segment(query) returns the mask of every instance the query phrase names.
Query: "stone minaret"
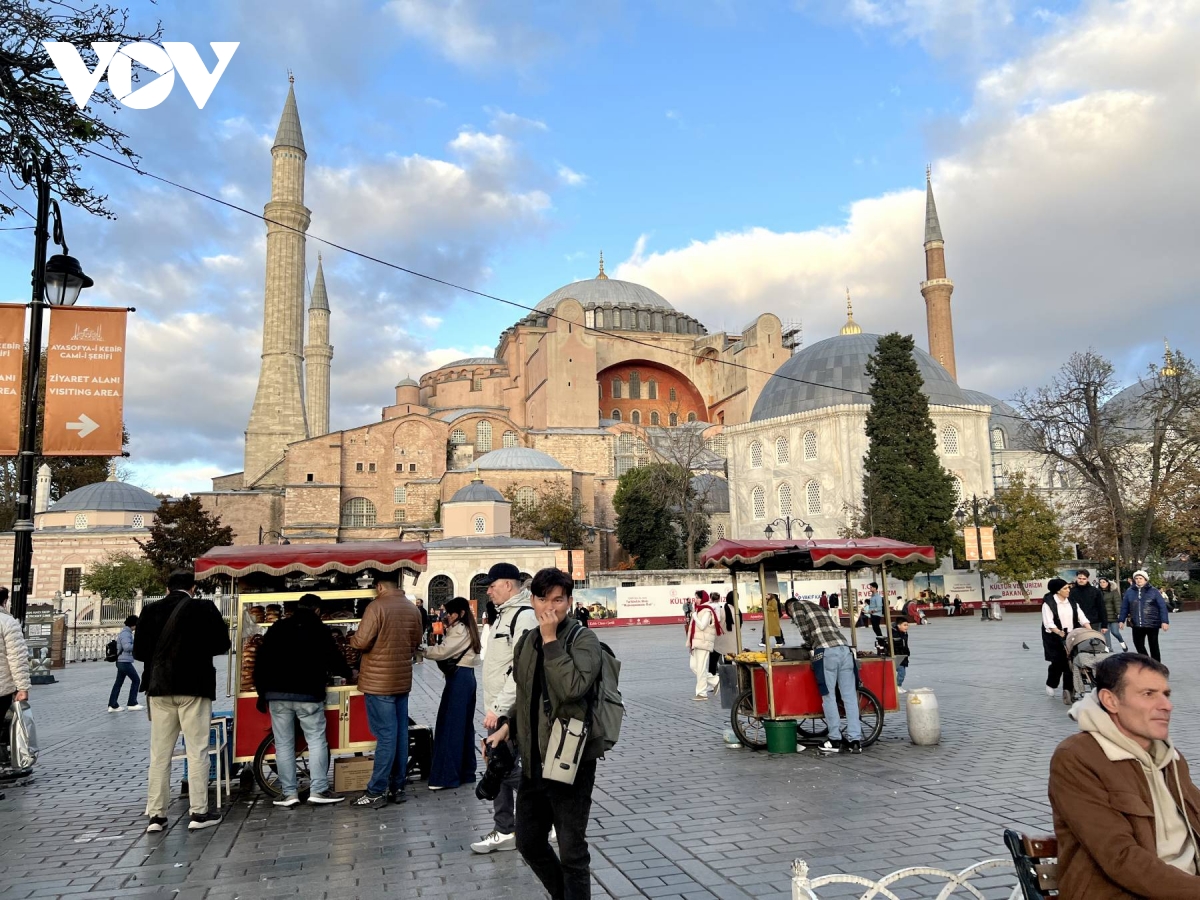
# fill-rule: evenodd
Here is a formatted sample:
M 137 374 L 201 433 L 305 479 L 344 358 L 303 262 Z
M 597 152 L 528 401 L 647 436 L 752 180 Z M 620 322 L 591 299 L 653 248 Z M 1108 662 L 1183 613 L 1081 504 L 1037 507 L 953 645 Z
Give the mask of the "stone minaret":
M 951 309 L 951 297 L 954 285 L 946 275 L 943 239 L 932 190 L 930 170 L 927 166 L 926 222 L 925 229 L 926 280 L 921 283 L 921 291 L 926 303 L 929 353 L 938 360 L 953 378 L 957 381 Z
M 35 514 L 44 512 L 48 509 L 52 478 L 51 469 L 47 464 L 43 464 L 38 469 L 36 481 L 34 509 Z
M 272 149 L 272 194 L 263 212 L 268 220 L 267 234 L 262 363 L 256 396 L 246 431 L 243 485 L 250 487 L 282 458 L 287 444 L 307 437 L 303 377 L 305 233 L 310 221 L 310 212 L 303 204 L 306 155 L 293 87 L 289 90 Z
M 333 348 L 329 341 L 329 326 L 330 312 L 320 253 L 308 314 L 308 341 L 305 347 L 306 412 L 310 438 L 329 433 L 330 403 L 330 372 Z

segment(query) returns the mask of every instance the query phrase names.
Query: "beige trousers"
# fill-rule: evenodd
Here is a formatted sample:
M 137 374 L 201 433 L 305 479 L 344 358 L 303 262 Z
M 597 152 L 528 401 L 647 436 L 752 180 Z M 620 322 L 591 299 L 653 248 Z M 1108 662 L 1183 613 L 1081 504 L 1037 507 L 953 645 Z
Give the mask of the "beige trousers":
M 182 731 L 188 760 L 190 812 L 197 814 L 208 812 L 209 737 L 213 703 L 210 699 L 190 696 L 148 696 L 151 730 L 148 798 L 145 815 L 165 817 L 170 801 L 170 787 L 173 750 Z

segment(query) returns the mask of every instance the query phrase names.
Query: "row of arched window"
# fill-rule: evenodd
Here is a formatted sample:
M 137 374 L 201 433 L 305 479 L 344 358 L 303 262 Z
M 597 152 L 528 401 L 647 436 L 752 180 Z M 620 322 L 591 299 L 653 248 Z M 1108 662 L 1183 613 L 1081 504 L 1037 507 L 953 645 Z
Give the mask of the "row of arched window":
M 647 424 L 657 426 L 664 424 L 658 411 L 651 411 L 648 423 L 644 423 L 642 413 L 638 410 L 633 410 L 630 414 L 629 422 L 635 425 Z M 666 418 L 666 425 L 673 427 L 679 425 L 679 417 L 677 413 L 671 411 Z M 613 408 L 610 417 L 613 421 L 619 422 L 623 421 L 623 415 L 620 409 Z M 691 424 L 697 421 L 696 412 L 689 412 L 685 420 Z M 601 408 L 599 415 L 601 419 L 605 418 L 604 412 Z
M 487 420 L 480 420 L 476 425 L 474 446 L 476 451 L 480 453 L 490 452 L 493 448 L 493 433 L 492 424 Z M 520 446 L 520 439 L 517 432 L 509 430 L 502 434 L 502 446 L 506 448 Z M 466 444 L 468 441 L 466 432 L 460 428 L 456 428 L 451 432 L 450 443 L 454 445 Z
M 774 442 L 774 456 L 776 465 L 789 464 L 791 457 L 791 450 L 788 438 L 779 435 Z M 812 461 L 818 459 L 818 450 L 817 437 L 813 431 L 806 431 L 802 439 L 803 456 L 805 461 Z M 749 450 L 750 462 L 750 468 L 759 468 L 763 467 L 764 449 L 763 445 L 760 441 L 756 440 L 751 443 Z
M 611 394 L 613 399 L 620 399 L 624 398 L 637 400 L 643 398 L 643 386 L 638 372 L 634 371 L 629 374 L 628 382 L 623 382 L 618 376 L 611 381 Z M 658 400 L 658 382 L 654 379 L 650 379 L 645 384 L 645 398 L 651 400 Z M 668 392 L 670 401 L 676 401 L 677 397 L 676 389 L 672 386 Z M 602 398 L 602 386 L 600 386 Z
M 822 489 L 820 483 L 813 478 L 805 483 L 801 500 L 804 506 L 804 512 L 808 515 L 820 515 L 822 511 Z M 797 514 L 795 506 L 792 484 L 784 481 L 776 487 L 776 498 L 779 516 L 791 516 Z M 752 514 L 755 519 L 765 519 L 768 515 L 766 490 L 762 485 L 753 487 L 751 495 Z
M 686 334 L 701 334 L 706 333 L 702 326 L 695 320 L 681 314 L 673 314 L 629 307 L 610 307 L 597 307 L 585 310 L 585 327 L 614 330 L 631 330 Z

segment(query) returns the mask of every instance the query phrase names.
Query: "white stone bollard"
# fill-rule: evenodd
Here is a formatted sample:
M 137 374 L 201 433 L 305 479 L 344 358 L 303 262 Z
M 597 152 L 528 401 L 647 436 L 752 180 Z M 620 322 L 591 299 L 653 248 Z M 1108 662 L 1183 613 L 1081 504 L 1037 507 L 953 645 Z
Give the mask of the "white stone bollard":
M 913 744 L 920 746 L 931 746 L 940 743 L 940 720 L 937 700 L 933 691 L 928 688 L 913 688 L 905 696 L 908 731 Z

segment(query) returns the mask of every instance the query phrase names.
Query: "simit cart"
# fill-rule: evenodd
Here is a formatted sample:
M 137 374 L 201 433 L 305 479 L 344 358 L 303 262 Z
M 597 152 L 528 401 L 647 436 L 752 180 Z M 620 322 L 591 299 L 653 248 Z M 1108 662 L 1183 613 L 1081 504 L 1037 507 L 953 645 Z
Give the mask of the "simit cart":
M 255 780 L 266 793 L 280 796 L 274 766 L 274 744 L 269 713 L 259 712 L 253 676 L 256 651 L 269 627 L 293 609 L 298 598 L 310 592 L 321 597 L 321 617 L 330 627 L 352 670 L 357 672 L 358 654 L 348 644 L 368 604 L 374 597 L 374 576 L 380 573 L 398 573 L 402 584 L 406 571 L 415 577 L 426 568 L 427 552 L 420 542 L 373 541 L 332 544 L 299 544 L 214 547 L 195 561 L 196 580 L 215 578 L 233 595 L 233 635 L 227 690 L 234 697 L 233 750 L 235 763 L 250 763 Z M 364 697 L 353 682 L 328 686 L 325 705 L 327 737 L 331 758 L 373 751 L 376 739 L 369 730 Z M 429 729 L 410 728 L 410 769 L 429 753 Z M 303 782 L 307 775 L 302 735 L 297 735 L 298 774 Z
M 827 734 L 819 692 L 808 649 L 766 647 L 764 654 L 743 653 L 739 616 L 734 617 L 739 654 L 734 659 L 737 666 L 738 692 L 731 711 L 731 725 L 743 745 L 755 750 L 767 748 L 767 722 L 795 721 L 798 737 L 808 743 L 823 740 Z M 845 571 L 847 605 L 854 596 L 850 578 L 851 571 L 870 566 L 880 566 L 885 597 L 887 564 L 936 563 L 935 549 L 876 537 L 860 539 L 718 541 L 701 555 L 703 567 L 725 567 L 731 574 L 736 603 L 738 574 L 757 573 L 763 599 L 768 594 L 768 574 L 777 579 L 779 572 L 838 570 Z M 858 694 L 864 747 L 876 741 L 882 731 L 885 713 L 899 711 L 894 656 L 891 644 L 891 604 L 884 603 L 887 638 L 887 653 L 857 651 L 857 628 L 851 628 L 851 643 L 858 661 L 860 684 Z

